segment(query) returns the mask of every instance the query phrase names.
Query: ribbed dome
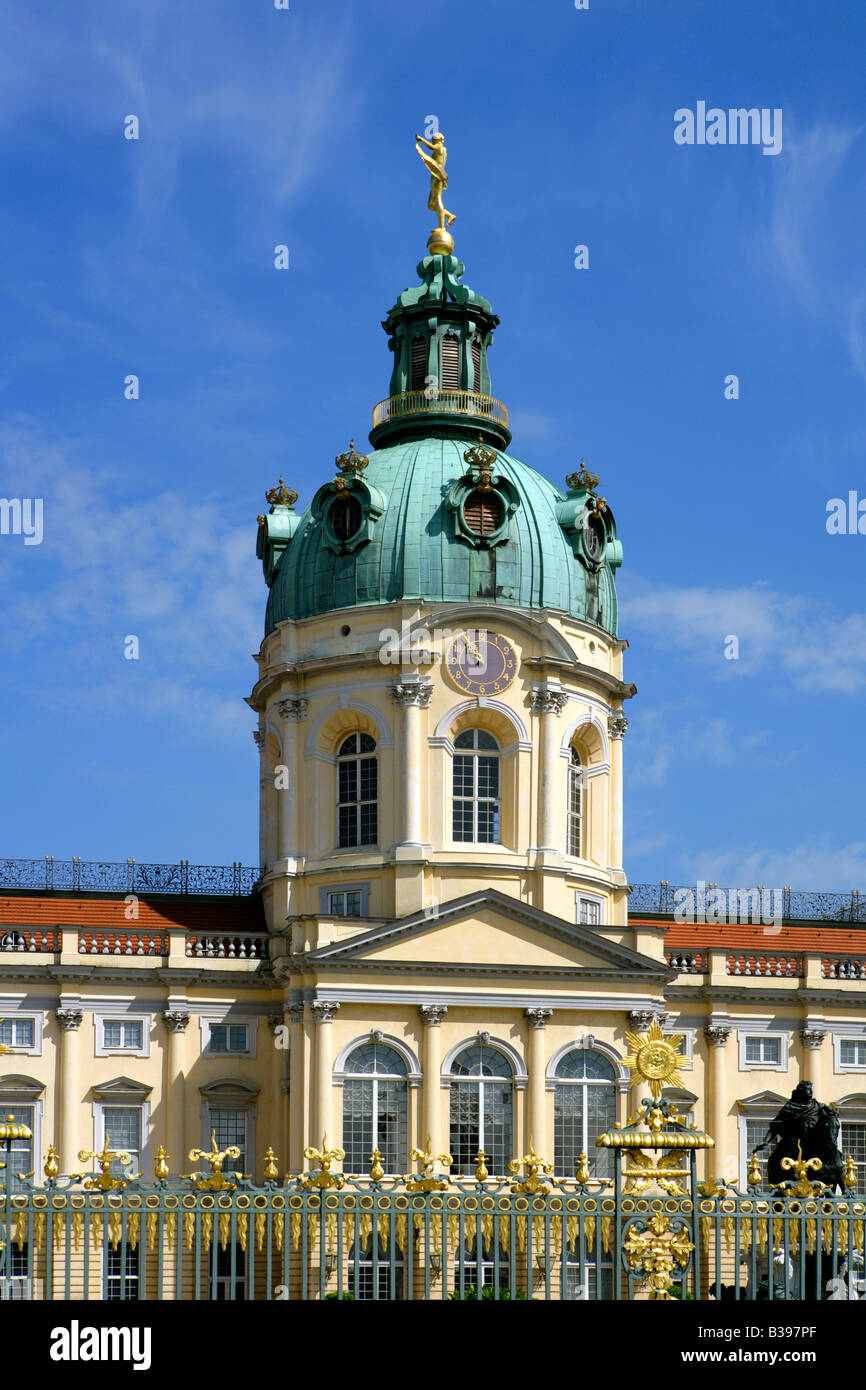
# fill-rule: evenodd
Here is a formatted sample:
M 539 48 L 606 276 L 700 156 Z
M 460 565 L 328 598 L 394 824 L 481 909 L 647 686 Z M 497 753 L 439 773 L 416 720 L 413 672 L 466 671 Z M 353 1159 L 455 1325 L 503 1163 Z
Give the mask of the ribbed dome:
M 580 558 L 588 531 L 579 524 L 593 498 L 580 486 L 565 494 L 529 466 L 502 452 L 494 456 L 492 483 L 464 460 L 471 443 L 468 438 L 426 437 L 405 440 L 370 453 L 364 476 L 351 478 L 348 504 L 344 482 L 323 486 L 300 518 L 290 513 L 289 539 L 275 561 L 266 616 L 267 634 L 281 621 L 359 605 L 378 605 L 405 599 L 434 603 L 483 602 L 525 608 L 561 610 L 616 634 L 617 612 L 613 571 L 622 555 L 610 511 L 605 509 L 603 530 L 586 558 Z M 340 503 L 362 508 L 364 522 L 353 539 L 346 541 L 332 511 Z

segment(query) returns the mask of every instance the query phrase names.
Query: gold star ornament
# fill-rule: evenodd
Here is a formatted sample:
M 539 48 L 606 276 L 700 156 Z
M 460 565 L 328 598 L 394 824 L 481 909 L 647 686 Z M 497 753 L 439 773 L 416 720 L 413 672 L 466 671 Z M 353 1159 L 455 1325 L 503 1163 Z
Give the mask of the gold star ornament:
M 622 1060 L 632 1071 L 631 1087 L 644 1080 L 648 1082 L 653 1099 L 658 1100 L 665 1085 L 683 1086 L 684 1082 L 679 1069 L 692 1067 L 691 1061 L 680 1054 L 677 1050 L 685 1035 L 677 1034 L 665 1038 L 657 1018 L 654 1018 L 644 1037 L 627 1030 L 626 1039 L 631 1052 Z

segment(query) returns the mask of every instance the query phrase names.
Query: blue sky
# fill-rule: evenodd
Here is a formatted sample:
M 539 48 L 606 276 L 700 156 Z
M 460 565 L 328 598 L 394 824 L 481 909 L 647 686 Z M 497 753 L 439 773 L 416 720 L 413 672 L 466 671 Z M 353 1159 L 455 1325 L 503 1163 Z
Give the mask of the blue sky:
M 639 685 L 626 740 L 626 866 L 631 879 L 866 890 L 863 693 L 866 686 L 866 536 L 827 535 L 827 500 L 866 488 L 866 88 L 866 10 L 846 3 L 594 0 L 581 12 L 568 0 L 476 0 L 453 12 L 385 0 L 293 0 L 287 12 L 264 0 L 184 0 L 7 6 L 0 28 L 0 295 L 0 496 L 44 497 L 44 543 L 0 536 L 0 767 L 0 855 L 256 862 L 257 762 L 247 705 L 267 595 L 253 549 L 263 493 L 282 471 L 307 502 L 351 437 L 365 441 L 371 406 L 387 393 L 390 363 L 380 321 L 423 254 L 430 216 L 412 136 L 433 113 L 447 136 L 457 252 L 503 321 L 490 357 L 494 391 L 511 409 L 514 453 L 559 483 L 584 455 L 614 509 L 626 556 L 619 580 L 627 678 Z M 697 106 L 782 108 L 784 148 L 676 145 L 673 112 Z M 123 660 L 123 638 L 139 635 L 141 660 Z M 290 246 L 291 269 L 273 269 L 275 244 Z M 127 373 L 141 377 L 140 400 L 123 399 Z M 141 139 L 122 138 L 127 114 L 139 115 Z M 574 269 L 574 245 L 589 245 L 590 269 Z M 724 399 L 727 374 L 739 376 L 740 399 Z M 724 659 L 729 634 L 739 636 L 740 660 Z

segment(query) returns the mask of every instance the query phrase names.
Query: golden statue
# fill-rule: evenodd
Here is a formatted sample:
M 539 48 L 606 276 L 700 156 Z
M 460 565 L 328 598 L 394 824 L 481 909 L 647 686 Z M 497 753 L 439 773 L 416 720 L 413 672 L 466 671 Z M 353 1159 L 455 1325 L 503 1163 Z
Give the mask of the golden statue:
M 428 240 L 428 249 L 432 255 L 441 254 L 450 255 L 454 247 L 453 238 L 446 229 L 446 218 L 448 227 L 456 220 L 456 215 L 448 211 L 443 205 L 442 196 L 448 185 L 448 177 L 445 171 L 447 152 L 442 131 L 436 131 L 431 142 L 416 134 L 416 151 L 431 175 L 431 187 L 427 207 L 438 216 L 438 226 L 432 231 Z M 422 146 L 432 153 L 427 154 Z

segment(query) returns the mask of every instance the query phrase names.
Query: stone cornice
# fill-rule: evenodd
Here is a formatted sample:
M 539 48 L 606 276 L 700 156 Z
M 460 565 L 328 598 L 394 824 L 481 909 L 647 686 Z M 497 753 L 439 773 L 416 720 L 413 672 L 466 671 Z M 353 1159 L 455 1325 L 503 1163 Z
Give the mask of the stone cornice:
M 665 989 L 665 999 L 682 1002 L 699 1000 L 711 1003 L 715 1001 L 722 1002 L 782 1004 L 805 1007 L 812 1005 L 825 1005 L 860 1010 L 866 1009 L 866 992 L 820 989 L 803 987 L 785 991 L 764 987 L 761 977 L 753 977 L 747 987 L 700 986 L 694 989 L 675 984 Z
M 596 688 L 603 694 L 621 699 L 633 698 L 637 693 L 637 687 L 631 683 L 626 683 L 595 667 L 589 666 L 577 660 L 569 661 L 553 657 L 525 658 L 523 665 L 531 669 L 545 673 L 566 674 Z
M 300 975 L 314 975 L 320 982 L 349 973 L 415 974 L 472 977 L 488 979 L 540 979 L 596 982 L 625 981 L 663 986 L 667 978 L 664 970 L 627 970 L 616 967 L 612 968 L 533 966 L 493 966 L 436 961 L 344 960 L 323 962 L 309 953 L 280 958 L 278 965 L 277 978 Z M 582 1007 L 577 996 L 574 1007 Z

